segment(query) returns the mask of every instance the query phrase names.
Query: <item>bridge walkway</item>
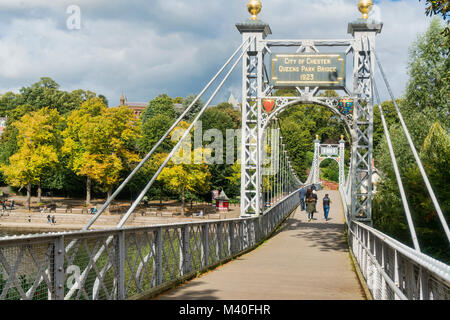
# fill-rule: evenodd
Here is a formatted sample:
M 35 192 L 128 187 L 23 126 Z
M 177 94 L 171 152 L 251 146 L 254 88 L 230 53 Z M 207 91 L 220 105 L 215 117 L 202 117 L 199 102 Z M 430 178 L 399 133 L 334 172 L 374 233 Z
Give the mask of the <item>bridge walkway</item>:
M 345 225 L 342 205 L 338 191 L 326 191 L 322 190 L 317 193 L 319 198 L 318 209 L 319 213 L 314 214 L 314 221 L 308 222 L 306 212 L 297 208 L 294 214 L 290 216 L 276 234 L 256 249 L 214 270 L 188 282 L 181 286 L 164 293 L 155 298 L 163 300 L 272 300 L 364 300 L 365 296 L 352 265 L 348 247 L 344 235 Z M 328 222 L 323 218 L 322 199 L 325 193 L 329 193 L 332 203 Z

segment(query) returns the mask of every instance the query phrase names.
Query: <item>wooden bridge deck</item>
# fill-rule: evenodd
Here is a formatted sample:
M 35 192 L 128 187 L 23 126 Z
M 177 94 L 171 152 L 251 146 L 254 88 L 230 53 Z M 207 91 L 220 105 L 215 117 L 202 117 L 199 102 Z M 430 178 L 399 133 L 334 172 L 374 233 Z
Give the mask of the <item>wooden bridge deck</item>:
M 177 288 L 162 294 L 154 299 L 169 300 L 183 299 L 188 300 L 340 300 L 364 300 L 365 296 L 352 265 L 344 235 L 344 221 L 343 210 L 338 191 L 319 191 L 318 211 L 311 222 L 307 222 L 307 214 L 298 208 L 295 213 L 288 218 L 277 234 L 253 251 L 238 258 Z M 332 201 L 328 222 L 323 218 L 322 199 L 325 193 L 329 193 Z

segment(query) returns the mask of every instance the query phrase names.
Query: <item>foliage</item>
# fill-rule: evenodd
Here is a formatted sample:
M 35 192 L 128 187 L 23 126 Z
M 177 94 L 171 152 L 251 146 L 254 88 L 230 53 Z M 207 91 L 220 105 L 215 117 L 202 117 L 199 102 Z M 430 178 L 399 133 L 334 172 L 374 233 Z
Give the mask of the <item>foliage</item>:
M 186 121 L 192 122 L 195 118 L 198 113 L 202 108 L 204 105 L 204 103 L 201 98 L 196 101 L 191 110 L 187 113 L 185 117 Z M 185 110 L 190 106 L 197 96 L 195 95 L 189 95 L 184 99 L 183 104 L 183 110 Z
M 3 174 L 7 183 L 12 186 L 19 187 L 27 186 L 29 191 L 31 185 L 40 185 L 47 172 L 55 167 L 59 162 L 58 152 L 61 142 L 60 133 L 62 120 L 57 110 L 51 109 L 45 107 L 37 111 L 25 115 L 18 121 L 12 124 L 16 129 L 17 151 L 9 157 L 8 162 L 0 165 L 0 170 Z M 29 196 L 27 202 L 29 207 Z
M 210 173 L 207 165 L 203 162 L 200 164 L 194 164 L 195 153 L 200 152 L 204 153 L 206 150 L 199 148 L 190 153 L 190 163 L 180 163 L 176 164 L 171 160 L 162 171 L 157 180 L 163 181 L 168 187 L 170 189 L 181 195 L 182 199 L 182 213 L 184 216 L 185 200 L 186 191 L 195 194 L 200 194 L 209 191 L 209 185 Z
M 161 94 L 149 102 L 149 104 L 142 114 L 141 118 L 143 125 L 149 120 L 157 115 L 165 115 L 171 119 L 176 119 L 177 114 L 174 108 L 174 100 L 170 97 L 165 94 Z
M 297 105 L 290 108 L 280 115 L 281 133 L 284 138 L 291 161 L 293 167 L 302 181 L 306 180 L 308 174 L 307 170 L 311 167 L 311 162 L 307 160 L 305 150 L 310 151 L 314 151 L 314 144 L 315 134 L 319 135 L 319 139 L 325 143 L 337 143 L 344 132 L 343 124 L 340 121 L 330 110 L 322 106 L 306 105 Z
M 138 147 L 141 154 L 147 154 L 159 140 L 160 140 L 170 127 L 172 123 L 172 119 L 165 114 L 157 114 L 142 124 L 142 128 L 141 137 L 138 141 Z M 160 152 L 169 152 L 174 145 L 166 138 L 158 150 Z
M 18 150 L 9 159 L 9 165 L 2 165 L 1 169 L 8 183 L 13 186 L 23 187 L 28 184 L 35 184 L 39 183 L 45 172 L 59 161 L 57 151 L 60 142 L 58 130 L 58 126 L 62 120 L 57 111 L 53 109 L 43 108 L 39 110 L 23 116 L 20 121 L 14 122 L 14 126 L 17 130 L 17 144 Z
M 429 28 L 423 35 L 419 35 L 417 39 L 410 48 L 409 66 L 408 71 L 410 76 L 410 80 L 407 86 L 404 102 L 401 106 L 401 110 L 404 115 L 409 115 L 404 119 L 412 135 L 417 148 L 421 147 L 428 130 L 434 122 L 439 121 L 447 128 L 450 126 L 448 93 L 450 92 L 450 61 L 448 47 L 447 49 L 439 45 L 443 38 L 440 34 L 442 30 L 442 26 L 439 20 L 433 19 L 430 24 Z
M 428 16 L 437 15 L 441 15 L 443 19 L 448 21 L 447 22 L 447 26 L 441 34 L 445 37 L 447 37 L 447 45 L 450 44 L 450 29 L 448 26 L 449 22 L 447 19 L 449 10 L 450 8 L 450 1 L 448 0 L 426 0 L 427 7 L 426 8 L 426 15 Z
M 131 110 L 125 107 L 107 108 L 98 97 L 87 101 L 77 110 L 70 114 L 67 120 L 67 129 L 63 132 L 64 140 L 63 153 L 68 159 L 68 167 L 80 176 L 85 176 L 100 184 L 108 191 L 119 179 L 122 170 L 129 170 L 132 164 L 138 162 L 139 158 L 134 149 L 134 144 L 138 136 L 139 124 L 136 120 Z
M 425 34 L 420 36 L 410 49 L 409 81 L 404 99 L 397 101 L 414 143 L 419 152 L 424 167 L 442 210 L 448 222 L 449 202 L 449 189 L 448 185 L 450 170 L 449 135 L 448 137 L 449 121 L 448 117 L 449 111 L 448 97 L 449 75 L 448 52 L 439 46 L 443 38 L 439 21 L 434 19 Z M 400 173 L 419 243 L 423 252 L 445 262 L 449 262 L 448 242 L 431 199 L 397 116 L 392 102 L 383 102 L 383 107 L 388 125 L 393 147 L 399 167 Z M 386 139 L 381 128 L 375 128 L 374 136 L 376 166 L 381 176 L 373 203 L 373 211 L 374 227 L 412 246 L 411 237 L 400 196 L 397 182 L 391 161 Z M 380 126 L 379 112 L 375 106 L 375 127 Z

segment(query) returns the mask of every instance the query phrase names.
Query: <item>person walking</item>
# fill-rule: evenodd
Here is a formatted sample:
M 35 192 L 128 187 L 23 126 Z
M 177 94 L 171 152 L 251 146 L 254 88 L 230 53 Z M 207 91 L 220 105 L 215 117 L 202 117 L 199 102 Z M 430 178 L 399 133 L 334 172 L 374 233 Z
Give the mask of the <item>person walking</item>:
M 305 210 L 305 206 L 306 190 L 304 186 L 299 190 L 300 203 L 301 207 L 301 211 L 304 211 Z
M 315 188 L 312 188 L 312 196 L 315 202 L 314 211 L 312 211 L 311 216 L 311 220 L 313 220 L 314 213 L 317 212 L 317 206 L 318 200 L 318 196 L 316 191 Z
M 313 196 L 311 189 L 308 189 L 306 195 L 306 210 L 308 214 L 308 222 L 310 222 L 312 220 L 314 212 L 316 209 L 316 201 Z
M 15 202 L 13 198 L 11 201 L 11 205 L 10 206 L 11 210 L 14 210 L 15 206 Z
M 323 199 L 323 203 L 324 217 L 326 221 L 328 221 L 328 217 L 330 208 L 331 201 L 328 194 L 327 193 Z
M 3 200 L 2 203 L 2 212 L 5 212 L 7 210 L 6 201 Z
M 56 223 L 56 219 L 54 214 L 51 219 L 52 224 L 55 225 Z
M 51 225 L 51 216 L 49 215 L 47 215 L 47 223 L 50 223 Z

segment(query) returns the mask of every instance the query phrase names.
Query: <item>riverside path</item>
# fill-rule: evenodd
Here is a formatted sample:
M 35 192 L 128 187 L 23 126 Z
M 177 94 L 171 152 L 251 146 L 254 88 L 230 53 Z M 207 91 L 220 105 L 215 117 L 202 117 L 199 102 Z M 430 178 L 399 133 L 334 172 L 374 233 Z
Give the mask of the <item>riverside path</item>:
M 362 300 L 366 298 L 353 267 L 344 233 L 345 229 L 343 209 L 338 191 L 320 190 L 318 194 L 318 212 L 310 223 L 307 219 L 307 214 L 298 207 L 279 229 L 276 234 L 254 250 L 214 270 L 160 295 L 154 299 L 216 300 L 347 300 Z M 332 201 L 329 219 L 327 223 L 323 217 L 322 200 L 326 192 L 329 194 Z

